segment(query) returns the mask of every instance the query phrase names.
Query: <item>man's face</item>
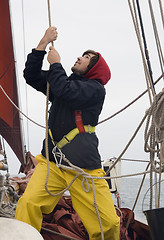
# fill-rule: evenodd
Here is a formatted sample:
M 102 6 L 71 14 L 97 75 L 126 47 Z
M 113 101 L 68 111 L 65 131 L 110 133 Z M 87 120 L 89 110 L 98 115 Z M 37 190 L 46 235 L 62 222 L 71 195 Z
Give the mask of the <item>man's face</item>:
M 78 57 L 77 60 L 72 68 L 71 67 L 72 72 L 77 74 L 78 75 L 83 75 L 87 72 L 87 68 L 90 62 L 90 59 L 95 55 L 91 53 L 88 53 L 81 57 Z

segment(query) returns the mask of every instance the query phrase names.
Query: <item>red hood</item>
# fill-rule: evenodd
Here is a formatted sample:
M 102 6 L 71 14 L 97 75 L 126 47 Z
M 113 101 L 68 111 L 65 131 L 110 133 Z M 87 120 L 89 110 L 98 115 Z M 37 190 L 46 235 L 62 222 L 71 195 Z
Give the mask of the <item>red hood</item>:
M 111 72 L 107 64 L 104 59 L 101 55 L 102 54 L 98 53 L 99 55 L 99 59 L 95 65 L 83 76 L 90 79 L 96 79 L 100 81 L 102 85 L 103 84 L 104 85 L 110 80 L 111 76 Z

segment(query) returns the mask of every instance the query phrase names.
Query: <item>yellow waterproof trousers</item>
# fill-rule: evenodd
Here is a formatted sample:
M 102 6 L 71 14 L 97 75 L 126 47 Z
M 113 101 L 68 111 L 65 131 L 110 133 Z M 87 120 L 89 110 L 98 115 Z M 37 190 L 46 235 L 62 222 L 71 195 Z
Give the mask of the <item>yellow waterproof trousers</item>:
M 38 164 L 28 184 L 23 196 L 19 199 L 16 211 L 15 219 L 25 222 L 33 226 L 39 231 L 41 230 L 42 218 L 42 213 L 48 214 L 53 211 L 54 208 L 58 202 L 62 195 L 55 197 L 49 195 L 45 189 L 45 184 L 47 172 L 47 161 L 41 154 L 36 157 Z M 89 234 L 89 240 L 101 240 L 101 233 L 97 215 L 94 205 L 93 193 L 92 188 L 92 184 L 90 179 L 88 179 L 91 189 L 88 193 L 83 190 L 82 185 L 82 177 L 78 177 L 71 186 L 69 190 L 71 196 L 73 207 L 78 214 Z M 105 240 L 119 240 L 120 231 L 119 226 L 120 222 L 115 210 L 111 194 L 106 180 L 102 179 L 94 179 L 96 195 L 96 200 L 100 216 L 104 234 Z M 58 168 L 54 162 L 50 162 L 50 171 L 48 183 L 48 189 L 54 194 L 58 193 L 65 189 L 77 174 L 74 170 L 63 170 Z M 94 170 L 83 170 L 92 176 L 96 176 L 101 177 L 106 173 L 101 169 Z

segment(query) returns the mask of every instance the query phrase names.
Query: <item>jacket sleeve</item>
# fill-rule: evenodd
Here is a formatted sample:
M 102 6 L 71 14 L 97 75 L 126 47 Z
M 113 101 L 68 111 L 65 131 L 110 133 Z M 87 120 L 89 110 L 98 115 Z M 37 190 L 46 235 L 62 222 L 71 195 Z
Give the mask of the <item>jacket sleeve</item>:
M 45 71 L 41 70 L 43 62 L 44 56 L 46 53 L 46 51 L 40 51 L 33 49 L 31 53 L 28 55 L 27 60 L 25 66 L 24 73 L 24 77 L 26 80 L 27 84 L 28 84 L 37 90 L 42 92 L 42 93 L 46 94 L 47 84 L 47 72 L 49 71 Z
M 95 104 L 103 99 L 104 99 L 105 94 L 105 90 L 104 88 L 98 81 L 94 80 L 87 79 L 79 80 L 70 80 L 67 75 L 65 71 L 60 63 L 55 63 L 50 66 L 50 70 L 49 70 L 47 79 L 50 84 L 51 92 L 51 94 L 55 97 L 59 98 L 62 100 L 66 101 L 71 104 L 72 107 L 76 109 L 81 108 L 89 107 L 90 105 Z

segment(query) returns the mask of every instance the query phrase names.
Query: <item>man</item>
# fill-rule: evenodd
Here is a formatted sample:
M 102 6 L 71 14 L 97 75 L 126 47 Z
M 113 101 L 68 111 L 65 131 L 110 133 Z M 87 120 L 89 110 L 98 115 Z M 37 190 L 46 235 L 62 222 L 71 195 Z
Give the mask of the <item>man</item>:
M 95 127 L 104 102 L 105 92 L 104 86 L 110 78 L 110 71 L 108 66 L 100 54 L 91 50 L 86 51 L 82 57 L 78 57 L 72 69 L 73 74 L 68 77 L 60 62 L 60 56 L 56 50 L 51 46 L 47 58 L 50 65 L 49 71 L 45 71 L 41 70 L 46 47 L 51 42 L 57 39 L 57 29 L 53 27 L 48 28 L 36 49 L 33 49 L 31 54 L 29 54 L 24 72 L 24 76 L 27 83 L 37 90 L 46 93 L 47 81 L 50 83 L 50 100 L 52 104 L 49 115 L 49 136 L 48 140 L 49 152 L 49 165 L 50 169 L 49 178 L 47 186 L 50 192 L 57 194 L 67 187 L 77 174 L 76 170 L 70 170 L 57 167 L 59 159 L 52 152 L 53 149 L 60 149 L 66 158 L 74 165 L 83 169 L 88 174 L 94 177 L 103 177 L 105 174 L 101 167 L 101 162 L 98 150 L 98 140 L 95 133 Z M 48 194 L 45 189 L 45 185 L 47 170 L 47 166 L 45 150 L 45 140 L 43 144 L 42 154 L 35 157 L 38 163 L 24 194 L 19 200 L 15 218 L 30 224 L 40 231 L 42 222 L 42 213 L 50 213 L 58 202 L 62 194 L 55 197 Z M 72 200 L 73 207 L 78 214 L 87 230 L 90 239 L 101 240 L 101 233 L 97 215 L 95 210 L 92 186 L 92 182 L 89 178 L 90 192 L 85 192 L 82 187 L 82 183 L 83 177 L 81 176 L 74 181 L 69 190 Z M 119 240 L 119 219 L 116 213 L 109 188 L 107 182 L 103 179 L 94 179 L 97 206 L 100 216 L 105 239 Z M 68 166 L 64 159 L 62 161 L 63 166 Z

